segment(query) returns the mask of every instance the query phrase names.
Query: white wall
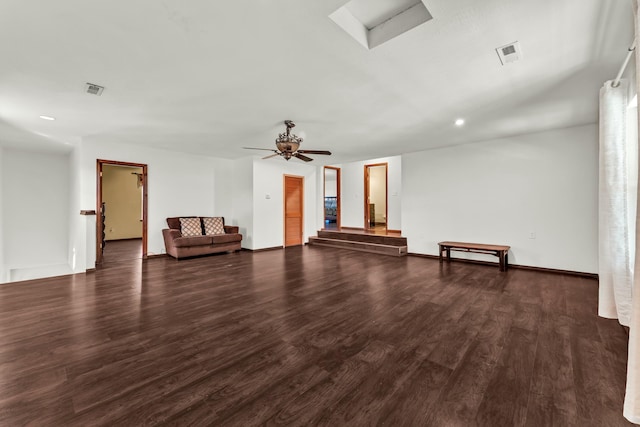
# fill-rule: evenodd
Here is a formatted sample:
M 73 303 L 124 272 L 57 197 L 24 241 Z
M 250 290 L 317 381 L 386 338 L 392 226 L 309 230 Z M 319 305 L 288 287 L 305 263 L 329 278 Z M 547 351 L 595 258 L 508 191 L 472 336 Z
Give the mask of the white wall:
M 237 225 L 233 213 L 233 161 L 227 159 L 215 158 L 212 159 L 214 167 L 214 216 L 222 216 L 225 220 L 225 224 L 230 225 Z
M 341 169 L 342 225 L 354 227 L 363 227 L 364 164 L 387 162 L 389 166 L 389 229 L 401 229 L 409 241 L 409 252 L 437 255 L 437 241 L 458 240 L 508 244 L 512 247 L 510 262 L 519 264 L 597 273 L 597 126 L 589 125 L 478 143 L 338 165 Z M 96 158 L 149 164 L 149 254 L 164 253 L 161 231 L 167 216 L 192 215 L 223 215 L 228 224 L 239 225 L 244 236 L 243 248 L 259 249 L 283 245 L 283 174 L 305 176 L 305 218 L 304 241 L 322 225 L 322 168 L 300 163 L 250 158 L 227 160 L 119 144 L 99 145 L 86 142 L 69 155 L 33 153 L 4 148 L 0 152 L 0 275 L 12 268 L 37 270 L 44 265 L 70 265 L 77 272 L 93 267 L 95 240 L 88 243 L 96 224 L 79 215 L 80 209 L 96 209 Z M 37 173 L 24 173 L 32 170 L 47 171 L 46 181 Z M 489 256 L 471 255 L 475 258 L 494 260 Z
M 261 249 L 284 245 L 284 174 L 304 177 L 304 211 L 303 215 L 304 227 L 303 242 L 307 242 L 310 235 L 315 235 L 319 229 L 316 215 L 318 204 L 322 197 L 317 191 L 318 168 L 307 164 L 299 163 L 297 159 L 293 159 L 287 162 L 281 158 L 267 160 L 255 159 L 253 165 L 253 198 L 254 202 L 253 237 L 253 245 L 251 249 Z
M 68 264 L 69 228 L 69 210 L 70 202 L 69 189 L 70 181 L 69 177 L 70 159 L 69 154 L 38 153 L 5 148 L 2 154 L 1 180 L 2 186 L 2 230 L 4 278 L 8 280 L 23 280 L 61 274 L 69 274 L 71 270 Z
M 253 159 L 250 157 L 234 160 L 232 170 L 232 182 L 230 183 L 233 187 L 232 202 L 234 225 L 239 226 L 239 232 L 243 235 L 242 248 L 254 249 L 253 234 L 253 215 L 254 211 L 253 204 Z
M 148 164 L 148 255 L 165 253 L 161 229 L 166 228 L 166 218 L 171 216 L 190 215 L 214 215 L 215 187 L 214 183 L 215 169 L 218 164 L 217 159 L 204 156 L 199 156 L 118 143 L 98 144 L 85 140 L 77 150 L 78 160 L 76 166 L 80 183 L 79 209 L 96 209 L 96 160 L 101 159 Z M 85 248 L 86 238 L 82 230 L 86 225 L 86 220 L 78 218 L 74 220 L 74 231 L 77 226 L 77 234 L 71 252 L 76 254 L 76 272 L 83 271 L 91 265 L 91 257 L 95 255 Z
M 69 171 L 70 177 L 69 196 L 69 210 L 70 214 L 68 219 L 69 227 L 68 263 L 74 272 L 84 271 L 89 268 L 95 268 L 95 250 L 89 251 L 87 243 L 87 218 L 80 215 L 81 207 L 81 197 L 82 189 L 81 176 L 80 149 L 76 146 L 70 155 L 70 167 Z M 95 206 L 90 207 L 88 206 L 84 209 L 95 210 Z M 93 239 L 95 243 L 95 236 Z
M 389 157 L 349 163 L 340 165 L 341 169 L 341 199 L 342 219 L 341 226 L 346 227 L 355 227 L 360 228 L 364 227 L 364 166 L 368 164 L 381 163 L 388 163 L 388 210 L 387 227 L 393 230 L 401 230 L 402 221 L 401 210 L 402 178 L 403 161 L 401 156 Z
M 452 147 L 402 155 L 403 186 L 402 211 L 403 235 L 407 237 L 409 252 L 436 255 L 438 251 L 437 241 L 449 240 L 511 245 L 510 263 L 593 273 L 597 273 L 597 260 L 598 130 L 597 125 L 588 125 Z M 493 256 L 472 255 L 475 259 L 496 260 Z M 535 239 L 530 239 L 530 233 L 535 233 Z

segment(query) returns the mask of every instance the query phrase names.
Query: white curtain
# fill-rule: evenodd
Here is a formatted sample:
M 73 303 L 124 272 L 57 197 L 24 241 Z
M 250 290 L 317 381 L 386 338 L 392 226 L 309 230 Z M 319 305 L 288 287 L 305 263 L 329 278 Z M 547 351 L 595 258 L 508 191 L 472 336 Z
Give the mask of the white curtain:
M 632 297 L 631 324 L 629 338 L 626 390 L 623 415 L 630 421 L 640 425 L 640 359 L 640 344 L 639 340 L 640 326 L 640 292 L 634 292 Z M 640 242 L 640 222 L 636 222 L 636 252 L 634 280 L 634 289 L 640 290 L 640 245 L 637 244 Z M 640 217 L 637 216 L 635 220 L 640 221 Z
M 633 283 L 633 287 L 635 291 L 632 296 L 630 326 L 630 332 L 628 353 L 626 390 L 624 406 L 624 416 L 633 423 L 640 424 L 640 359 L 640 339 L 639 335 L 640 323 L 640 237 L 639 233 L 640 229 L 640 209 L 638 209 L 636 215 L 635 256 L 635 267 Z M 636 40 L 639 40 L 640 30 L 640 21 L 638 0 L 634 0 L 633 4 L 635 19 L 635 30 Z M 636 53 L 636 93 L 640 94 L 640 58 Z M 640 123 L 640 116 L 637 121 Z M 640 183 L 638 187 L 640 190 Z
M 622 80 L 618 86 L 614 87 L 611 81 L 606 82 L 600 92 L 600 121 L 599 198 L 599 301 L 598 314 L 603 317 L 617 319 L 625 326 L 629 326 L 631 318 L 632 275 L 630 253 L 630 230 L 628 212 L 627 132 L 627 113 L 629 88 L 627 80 Z

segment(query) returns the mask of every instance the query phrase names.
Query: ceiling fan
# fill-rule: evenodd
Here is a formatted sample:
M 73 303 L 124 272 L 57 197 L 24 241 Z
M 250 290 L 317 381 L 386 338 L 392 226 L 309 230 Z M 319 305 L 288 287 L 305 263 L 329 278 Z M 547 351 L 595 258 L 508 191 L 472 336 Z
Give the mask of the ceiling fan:
M 303 138 L 297 136 L 291 132 L 291 128 L 296 127 L 292 120 L 285 120 L 286 132 L 279 135 L 275 142 L 278 150 L 261 148 L 242 147 L 246 149 L 272 151 L 275 153 L 262 158 L 266 159 L 281 155 L 287 162 L 290 158 L 295 157 L 306 162 L 314 160 L 304 154 L 332 155 L 331 151 L 319 150 L 299 150 L 299 147 L 303 140 Z

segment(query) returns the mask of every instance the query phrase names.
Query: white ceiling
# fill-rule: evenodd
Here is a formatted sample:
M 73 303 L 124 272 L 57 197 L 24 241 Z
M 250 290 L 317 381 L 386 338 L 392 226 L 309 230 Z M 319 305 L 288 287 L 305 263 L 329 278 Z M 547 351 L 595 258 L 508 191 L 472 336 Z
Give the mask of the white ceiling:
M 327 17 L 347 2 L 343 0 L 237 0 L 229 2 L 202 0 L 112 0 L 2 0 L 0 10 L 0 145 L 67 150 L 79 141 L 120 142 L 232 158 L 263 153 L 243 151 L 242 146 L 273 148 L 284 119 L 293 119 L 306 136 L 301 148 L 333 150 L 332 162 L 372 158 L 553 128 L 597 122 L 598 89 L 605 80 L 614 78 L 632 40 L 633 20 L 630 0 L 423 0 L 434 19 L 370 51 L 362 47 Z M 494 48 L 519 40 L 524 59 L 502 67 Z M 86 81 L 107 87 L 101 97 L 83 93 Z M 465 117 L 467 125 L 459 129 L 452 124 L 457 117 Z M 40 114 L 57 117 L 55 122 L 41 120 Z

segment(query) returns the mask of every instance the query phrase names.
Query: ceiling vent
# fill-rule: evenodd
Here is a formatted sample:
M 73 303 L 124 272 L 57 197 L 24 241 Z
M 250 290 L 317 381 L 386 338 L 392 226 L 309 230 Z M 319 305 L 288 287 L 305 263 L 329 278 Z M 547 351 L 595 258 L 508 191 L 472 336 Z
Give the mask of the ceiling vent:
M 90 83 L 86 83 L 85 87 L 85 91 L 90 94 L 99 96 L 103 93 L 104 87 Z
M 502 64 L 503 65 L 514 62 L 519 61 L 522 57 L 522 52 L 518 41 L 499 47 L 496 50 Z

